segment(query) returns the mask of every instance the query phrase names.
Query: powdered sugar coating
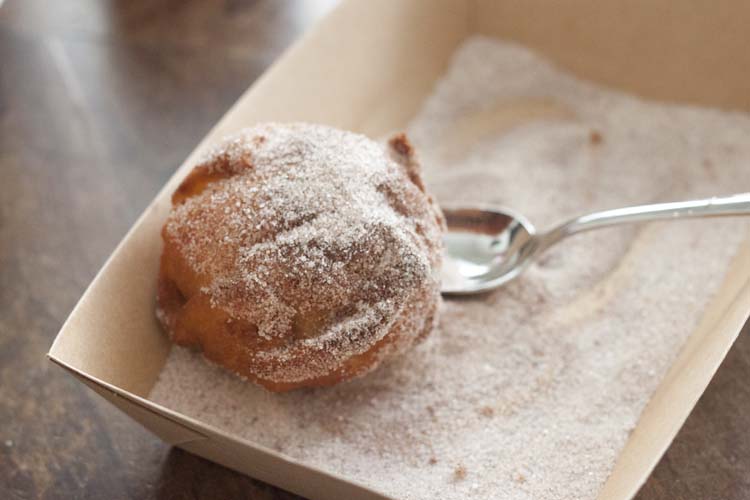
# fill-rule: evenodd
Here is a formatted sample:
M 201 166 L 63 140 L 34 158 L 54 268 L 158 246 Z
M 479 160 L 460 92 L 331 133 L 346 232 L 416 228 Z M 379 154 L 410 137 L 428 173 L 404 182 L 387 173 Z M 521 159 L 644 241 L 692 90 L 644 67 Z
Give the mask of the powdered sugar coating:
M 254 336 L 243 351 L 244 365 L 229 367 L 243 374 L 251 373 L 263 382 L 298 383 L 332 374 L 342 364 L 377 347 L 377 359 L 357 364 L 348 375 L 358 375 L 373 368 L 386 356 L 403 351 L 431 329 L 440 299 L 439 283 L 442 216 L 430 197 L 423 192 L 416 161 L 405 137 L 398 137 L 385 147 L 361 135 L 310 124 L 265 124 L 244 130 L 228 138 L 208 153 L 174 195 L 174 206 L 163 232 L 170 260 L 182 259 L 185 265 L 170 277 L 189 301 L 177 314 L 190 315 L 184 311 L 206 298 L 211 310 L 226 315 L 225 322 L 243 322 L 245 335 Z M 205 350 L 210 354 L 205 333 L 195 332 Z M 164 322 L 170 330 L 179 329 L 181 323 Z M 184 274 L 195 276 L 186 286 Z

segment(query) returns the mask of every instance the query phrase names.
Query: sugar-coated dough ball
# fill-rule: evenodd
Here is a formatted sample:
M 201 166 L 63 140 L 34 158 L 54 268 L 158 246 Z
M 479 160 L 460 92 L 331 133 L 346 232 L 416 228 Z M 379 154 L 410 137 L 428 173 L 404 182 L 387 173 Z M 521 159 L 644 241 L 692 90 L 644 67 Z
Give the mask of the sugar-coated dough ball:
M 439 279 L 444 221 L 436 204 L 425 190 L 412 148 L 403 134 L 395 137 L 385 146 L 357 134 L 313 124 L 265 124 L 243 130 L 220 143 L 204 157 L 173 194 L 171 211 L 162 231 L 164 245 L 159 276 L 157 315 L 173 342 L 201 350 L 207 358 L 271 390 L 282 391 L 299 387 L 330 385 L 370 371 L 387 358 L 408 349 L 432 330 L 440 302 Z

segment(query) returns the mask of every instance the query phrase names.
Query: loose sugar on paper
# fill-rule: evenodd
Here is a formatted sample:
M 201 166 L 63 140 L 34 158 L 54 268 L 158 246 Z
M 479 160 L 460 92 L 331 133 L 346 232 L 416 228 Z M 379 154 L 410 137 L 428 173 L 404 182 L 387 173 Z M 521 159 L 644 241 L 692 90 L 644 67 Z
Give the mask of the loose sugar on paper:
M 314 466 L 353 479 L 398 499 L 594 499 L 603 485 L 640 414 L 725 277 L 730 261 L 748 234 L 748 223 L 735 219 L 662 223 L 606 229 L 576 236 L 554 247 L 520 279 L 486 296 L 445 301 L 438 330 L 420 347 L 365 377 L 332 388 L 272 394 L 244 382 L 203 361 L 202 356 L 174 347 L 150 399 L 215 427 Z M 473 36 L 458 49 L 449 68 L 408 128 L 424 165 L 425 181 L 440 203 L 471 201 L 512 207 L 542 228 L 583 212 L 628 205 L 750 191 L 750 115 L 651 102 L 576 79 L 519 45 Z

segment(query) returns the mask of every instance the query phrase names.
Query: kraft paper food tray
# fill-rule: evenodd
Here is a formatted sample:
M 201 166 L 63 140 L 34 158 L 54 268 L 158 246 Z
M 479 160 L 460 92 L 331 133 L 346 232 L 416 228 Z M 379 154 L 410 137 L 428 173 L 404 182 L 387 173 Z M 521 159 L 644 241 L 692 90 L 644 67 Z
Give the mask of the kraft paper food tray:
M 341 5 L 294 46 L 244 94 L 188 158 L 188 165 L 205 145 L 234 130 L 263 121 L 316 121 L 378 137 L 406 125 L 445 68 L 454 49 L 468 34 L 481 33 L 519 41 L 582 77 L 652 98 L 747 110 L 750 79 L 746 48 L 750 42 L 750 3 L 741 2 L 673 2 L 665 0 L 570 1 L 560 5 L 542 0 L 522 1 L 395 0 L 374 2 L 351 0 Z M 240 439 L 146 400 L 171 347 L 154 319 L 154 299 L 161 242 L 159 232 L 169 208 L 169 196 L 188 169 L 182 168 L 171 178 L 110 257 L 66 321 L 48 354 L 51 359 L 167 442 L 224 465 L 312 499 L 337 498 L 386 498 L 366 487 Z M 725 281 L 646 408 L 599 497 L 609 499 L 632 498 L 669 445 L 733 343 L 750 311 L 750 245 L 746 243 L 735 259 Z

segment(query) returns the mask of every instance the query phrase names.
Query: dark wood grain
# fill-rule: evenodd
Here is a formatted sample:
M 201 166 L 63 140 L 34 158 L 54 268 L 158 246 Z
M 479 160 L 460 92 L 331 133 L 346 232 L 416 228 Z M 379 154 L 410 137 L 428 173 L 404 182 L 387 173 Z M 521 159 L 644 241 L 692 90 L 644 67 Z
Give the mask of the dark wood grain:
M 42 498 L 295 499 L 291 495 L 178 450 L 170 449 L 43 358 L 60 325 L 108 254 L 182 159 L 247 86 L 332 2 L 314 1 L 207 1 L 147 0 L 111 2 L 96 0 L 8 0 L 0 9 L 0 499 Z M 750 342 L 743 334 L 669 451 L 639 495 L 639 500 L 711 498 L 750 500 Z

